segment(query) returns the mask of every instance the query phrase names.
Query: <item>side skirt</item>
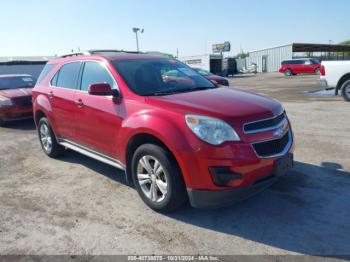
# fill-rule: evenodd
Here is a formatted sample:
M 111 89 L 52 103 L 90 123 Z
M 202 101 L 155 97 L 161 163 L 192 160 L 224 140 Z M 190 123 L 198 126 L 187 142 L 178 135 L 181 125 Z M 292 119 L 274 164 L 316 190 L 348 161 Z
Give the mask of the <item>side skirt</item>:
M 97 152 L 80 145 L 70 141 L 63 139 L 57 139 L 57 140 L 60 145 L 89 157 L 109 165 L 115 167 L 124 171 L 126 170 L 126 168 L 121 162 L 117 160 Z

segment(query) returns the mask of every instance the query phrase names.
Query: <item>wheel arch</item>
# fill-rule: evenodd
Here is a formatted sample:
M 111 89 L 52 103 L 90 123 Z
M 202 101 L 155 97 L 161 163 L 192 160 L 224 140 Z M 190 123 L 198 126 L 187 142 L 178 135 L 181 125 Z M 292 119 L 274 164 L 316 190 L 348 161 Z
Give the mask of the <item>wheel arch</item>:
M 170 147 L 165 144 L 162 140 L 154 135 L 149 133 L 143 132 L 144 133 L 140 133 L 136 134 L 130 138 L 127 144 L 125 153 L 126 167 L 126 177 L 128 184 L 132 185 L 134 181 L 133 180 L 131 172 L 132 157 L 137 148 L 145 144 L 154 144 L 166 149 L 171 155 L 171 156 L 177 163 L 179 165 L 174 154 L 170 148 Z M 180 170 L 182 169 L 179 166 Z
M 338 95 L 340 90 L 341 89 L 343 84 L 348 80 L 350 80 L 350 73 L 346 73 L 348 74 L 343 75 L 338 82 L 336 89 L 336 95 Z

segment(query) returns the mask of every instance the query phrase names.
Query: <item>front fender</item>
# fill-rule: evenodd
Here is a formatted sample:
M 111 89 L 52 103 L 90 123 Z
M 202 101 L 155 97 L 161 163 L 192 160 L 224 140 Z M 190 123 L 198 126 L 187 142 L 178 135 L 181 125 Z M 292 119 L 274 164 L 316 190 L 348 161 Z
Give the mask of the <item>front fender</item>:
M 185 123 L 184 117 L 175 113 L 170 113 L 165 115 L 152 111 L 144 111 L 132 116 L 124 121 L 119 136 L 118 141 L 120 141 L 118 158 L 120 159 L 122 163 L 127 163 L 126 154 L 128 144 L 134 136 L 144 134 L 151 135 L 159 140 L 168 148 L 175 158 L 183 174 L 186 184 L 191 178 L 188 176 L 187 167 L 184 161 L 183 155 L 193 151 L 187 138 L 189 130 Z

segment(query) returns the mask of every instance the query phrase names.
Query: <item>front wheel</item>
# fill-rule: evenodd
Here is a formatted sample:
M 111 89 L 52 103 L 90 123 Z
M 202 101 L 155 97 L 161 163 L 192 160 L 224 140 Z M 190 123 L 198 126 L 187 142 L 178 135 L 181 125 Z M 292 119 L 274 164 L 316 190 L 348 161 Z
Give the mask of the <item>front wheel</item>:
M 178 208 L 186 202 L 187 198 L 187 194 L 185 184 L 183 180 L 181 172 L 175 160 L 172 156 L 169 151 L 157 145 L 151 144 L 146 144 L 139 147 L 135 152 L 132 161 L 132 173 L 135 186 L 142 200 L 151 208 L 156 211 L 163 212 L 169 212 Z
M 290 77 L 288 76 L 292 76 L 292 71 L 289 69 L 287 69 L 284 74 L 286 75 L 284 76 Z
M 347 80 L 342 86 L 342 95 L 344 99 L 345 100 L 349 102 L 350 102 L 350 80 Z
M 38 126 L 38 134 L 39 138 L 42 148 L 46 155 L 53 158 L 57 157 L 63 153 L 65 149 L 60 145 L 57 143 L 56 138 L 53 131 L 47 118 L 44 117 L 40 119 Z

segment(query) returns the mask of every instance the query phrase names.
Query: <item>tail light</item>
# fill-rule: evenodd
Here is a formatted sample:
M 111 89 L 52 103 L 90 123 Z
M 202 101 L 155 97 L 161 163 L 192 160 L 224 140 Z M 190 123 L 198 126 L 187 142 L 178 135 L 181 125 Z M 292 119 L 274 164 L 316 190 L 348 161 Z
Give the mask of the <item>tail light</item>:
M 326 74 L 325 68 L 324 65 L 321 65 L 320 71 L 320 75 L 323 76 L 327 75 Z

